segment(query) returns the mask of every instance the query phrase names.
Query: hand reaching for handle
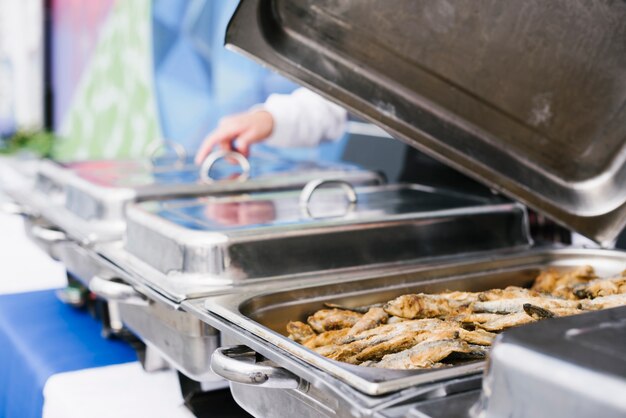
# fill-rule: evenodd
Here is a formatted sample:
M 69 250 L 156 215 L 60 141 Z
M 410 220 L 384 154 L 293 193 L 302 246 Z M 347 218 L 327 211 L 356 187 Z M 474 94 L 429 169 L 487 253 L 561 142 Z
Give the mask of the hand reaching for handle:
M 274 128 L 274 120 L 272 115 L 268 112 L 264 110 L 254 110 L 242 113 L 225 117 L 221 119 L 216 129 L 207 136 L 196 155 L 195 160 L 196 164 L 201 164 L 214 147 L 219 146 L 224 150 L 229 151 L 236 151 L 248 157 L 250 148 L 252 144 L 264 141 L 271 135 Z

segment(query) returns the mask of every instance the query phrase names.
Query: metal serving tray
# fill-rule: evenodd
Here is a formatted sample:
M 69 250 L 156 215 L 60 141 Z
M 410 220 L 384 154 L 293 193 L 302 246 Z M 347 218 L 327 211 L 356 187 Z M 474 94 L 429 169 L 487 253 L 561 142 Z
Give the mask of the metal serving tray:
M 207 282 L 236 282 L 356 267 L 487 251 L 504 248 L 528 247 L 530 243 L 524 206 L 514 203 L 486 200 L 415 185 L 385 185 L 356 188 L 321 188 L 311 195 L 312 189 L 308 186 L 301 192 L 293 190 L 222 197 L 207 197 L 182 200 L 147 202 L 129 207 L 125 249 L 133 256 L 165 275 L 202 275 Z M 345 196 L 346 191 L 356 201 L 348 202 Z
M 301 187 L 309 181 L 318 178 L 340 178 L 356 184 L 380 184 L 383 180 L 379 174 L 359 169 L 351 165 L 282 160 L 268 154 L 263 154 L 246 161 L 240 154 L 219 152 L 211 155 L 205 164 L 200 168 L 190 163 L 163 165 L 155 164 L 147 160 L 113 161 L 88 161 L 64 164 L 47 161 L 42 162 L 34 190 L 26 189 L 19 191 L 14 198 L 22 204 L 68 234 L 71 239 L 90 244 L 121 239 L 125 228 L 125 208 L 128 203 L 142 200 L 204 195 L 238 193 L 254 190 L 263 190 Z M 243 167 L 243 173 L 238 173 L 237 167 L 226 163 L 225 158 L 236 158 Z
M 242 330 L 251 336 L 246 342 L 249 347 L 282 366 L 286 366 L 285 359 L 292 357 L 303 363 L 302 367 L 289 363 L 288 369 L 303 379 L 326 382 L 330 388 L 342 381 L 352 390 L 375 396 L 405 390 L 409 388 L 480 372 L 484 367 L 484 362 L 476 362 L 444 369 L 409 371 L 383 370 L 349 365 L 325 358 L 285 337 L 285 326 L 289 320 L 304 320 L 308 314 L 322 308 L 325 301 L 346 306 L 358 306 L 387 301 L 406 293 L 458 290 L 477 291 L 511 285 L 528 286 L 541 270 L 549 267 L 559 269 L 591 264 L 601 277 L 622 272 L 626 266 L 626 252 L 583 249 L 538 249 L 518 252 L 498 252 L 448 263 L 434 263 L 365 273 L 348 281 L 339 283 L 328 280 L 323 284 L 310 285 L 296 280 L 278 287 L 251 287 L 235 293 L 184 302 L 183 307 L 219 329 L 225 334 L 240 339 Z M 345 384 L 339 393 L 347 391 Z M 359 399 L 361 395 L 354 395 L 354 399 Z
M 604 0 L 590 3 L 577 1 L 457 0 L 453 2 L 304 0 L 243 0 L 231 21 L 225 38 L 229 46 L 312 88 L 386 129 L 395 136 L 603 244 L 610 244 L 626 223 L 626 77 L 626 2 Z

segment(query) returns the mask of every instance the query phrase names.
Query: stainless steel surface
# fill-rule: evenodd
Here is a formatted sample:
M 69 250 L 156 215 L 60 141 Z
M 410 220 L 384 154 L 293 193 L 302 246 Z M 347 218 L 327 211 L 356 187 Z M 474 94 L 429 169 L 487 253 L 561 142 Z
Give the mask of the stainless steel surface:
M 82 246 L 75 242 L 67 241 L 55 245 L 54 250 L 54 256 L 65 265 L 67 271 L 71 274 L 73 278 L 79 280 L 84 286 L 88 287 L 90 280 L 94 277 L 101 277 L 108 278 L 109 270 L 103 267 L 99 262 L 96 255 L 90 248 Z
M 350 418 L 357 417 L 394 418 L 470 418 L 469 412 L 473 404 L 480 395 L 480 390 L 467 391 L 459 393 L 448 393 L 443 385 L 429 392 L 403 403 L 391 405 L 387 408 L 376 408 L 364 411 L 356 409 L 328 391 L 318 389 L 310 385 L 305 389 L 280 391 L 239 384 L 231 382 L 231 391 L 235 399 L 247 412 L 256 417 L 270 418 L 275 417 L 325 417 Z
M 238 403 L 254 416 L 261 417 L 271 417 L 288 415 L 302 417 L 334 416 L 341 417 L 404 417 L 402 411 L 406 412 L 415 402 L 448 396 L 456 393 L 480 389 L 480 375 L 474 375 L 450 380 L 445 382 L 428 384 L 380 396 L 371 396 L 365 395 L 342 382 L 331 378 L 323 371 L 310 366 L 288 353 L 269 345 L 245 330 L 235 326 L 226 327 L 222 318 L 201 309 L 201 304 L 186 302 L 194 314 L 201 315 L 204 320 L 222 329 L 222 341 L 224 345 L 243 344 L 250 347 L 255 347 L 255 351 L 259 354 L 302 378 L 300 388 L 290 390 L 276 390 L 240 384 L 231 383 L 231 391 Z M 393 411 L 395 415 L 387 415 L 386 411 Z
M 437 257 L 489 251 L 504 248 L 521 248 L 530 246 L 525 209 L 521 205 L 497 201 L 482 200 L 459 194 L 453 194 L 415 185 L 388 185 L 357 188 L 358 202 L 352 206 L 347 202 L 343 190 L 323 188 L 314 193 L 304 212 L 300 206 L 299 191 L 261 192 L 246 195 L 149 202 L 129 206 L 125 248 L 131 256 L 165 275 L 174 277 L 180 284 L 190 281 L 216 285 L 343 269 Z M 164 284 L 162 292 L 172 292 L 170 284 Z
M 193 380 L 204 382 L 220 380 L 222 379 L 210 370 L 210 354 L 220 346 L 220 336 L 214 328 L 202 322 L 192 315 L 173 308 L 157 301 L 153 301 L 146 307 L 121 303 L 119 307 L 120 317 L 125 326 L 138 336 L 142 341 L 155 350 L 174 367 Z
M 601 243 L 609 245 L 626 223 L 626 123 L 626 24 L 626 4 L 622 1 L 572 1 L 460 0 L 445 2 L 402 0 L 382 4 L 377 0 L 352 1 L 332 0 L 244 0 L 228 26 L 226 44 L 313 89 L 384 128 L 393 135 Z
M 231 382 L 231 390 L 238 403 L 250 413 L 257 417 L 294 416 L 301 417 L 346 417 L 361 416 L 342 399 L 336 397 L 321 385 L 312 385 L 284 369 L 265 365 L 259 366 L 256 353 L 245 346 L 234 346 L 216 349 L 212 357 L 212 369 Z M 471 378 L 442 385 L 436 385 L 411 397 L 411 402 L 407 403 L 397 399 L 386 407 L 376 408 L 364 416 L 372 416 L 390 418 L 410 417 L 429 418 L 469 418 L 469 410 L 481 393 L 476 389 L 479 379 Z M 271 363 L 266 360 L 262 364 Z
M 343 164 L 300 162 L 279 159 L 270 155 L 261 154 L 251 159 L 250 178 L 246 181 L 228 180 L 229 175 L 237 175 L 232 166 L 226 162 L 216 163 L 212 172 L 216 180 L 209 183 L 201 182 L 198 166 L 189 163 L 182 166 L 162 164 L 155 166 L 145 160 L 113 161 L 87 161 L 63 164 L 45 160 L 40 162 L 35 186 L 17 190 L 12 195 L 16 201 L 67 233 L 73 239 L 88 245 L 98 242 L 112 241 L 121 239 L 125 229 L 125 208 L 128 203 L 137 201 L 190 196 L 241 193 L 252 190 L 267 190 L 300 187 L 315 178 L 343 178 L 358 184 L 378 184 L 383 181 L 380 175 Z
M 174 367 L 192 379 L 203 382 L 214 382 L 221 380 L 210 369 L 210 355 L 220 344 L 220 336 L 216 329 L 188 313 L 181 311 L 178 303 L 156 292 L 151 288 L 137 281 L 122 268 L 100 254 L 97 246 L 88 251 L 99 267 L 100 277 L 90 281 L 90 288 L 115 304 L 121 322 L 144 342 L 170 363 Z M 121 286 L 111 290 L 111 284 Z M 138 298 L 140 303 L 134 303 Z
M 300 385 L 300 379 L 296 376 L 284 369 L 270 365 L 256 363 L 256 353 L 245 346 L 229 346 L 219 348 L 214 351 L 211 357 L 211 369 L 218 375 L 232 382 L 260 387 L 276 389 L 297 389 Z
M 239 153 L 234 151 L 217 151 L 210 154 L 201 165 L 200 172 L 200 177 L 203 182 L 208 183 L 215 181 L 211 176 L 211 171 L 216 162 L 221 159 L 232 159 L 238 163 L 242 170 L 242 173 L 237 176 L 236 180 L 240 181 L 244 181 L 249 178 L 251 169 L 250 163 L 246 157 Z
M 159 351 L 149 346 L 146 346 L 145 353 L 145 357 L 142 365 L 145 371 L 149 373 L 165 370 L 168 370 L 170 367 L 169 363 L 164 359 L 161 356 Z
M 495 343 L 491 352 L 488 370 L 483 381 L 482 399 L 474 409 L 474 416 L 484 418 L 511 416 L 522 418 L 545 418 L 559 416 L 578 418 L 594 416 L 610 418 L 626 416 L 626 345 L 626 306 L 613 309 L 537 323 L 505 333 Z
M 285 325 L 290 320 L 305 320 L 307 315 L 323 307 L 324 301 L 347 306 L 359 306 L 387 301 L 402 294 L 420 292 L 436 292 L 446 290 L 470 290 L 475 291 L 512 285 L 528 286 L 541 270 L 550 267 L 561 269 L 587 264 L 592 265 L 601 277 L 620 273 L 626 265 L 626 253 L 617 251 L 574 249 L 553 250 L 549 249 L 506 253 L 493 253 L 488 256 L 470 258 L 452 263 L 398 268 L 348 281 L 329 283 L 313 286 L 301 281 L 294 281 L 272 289 L 268 286 L 245 289 L 238 293 L 206 298 L 205 303 L 191 301 L 182 305 L 210 322 L 210 312 L 223 319 L 222 331 L 228 332 L 234 327 L 241 328 L 263 341 L 250 347 L 255 350 L 266 349 L 289 353 L 312 367 L 321 370 L 331 377 L 367 394 L 378 395 L 481 371 L 485 365 L 482 361 L 444 369 L 409 371 L 383 370 L 349 365 L 325 358 L 285 337 Z M 276 358 L 271 358 L 279 364 Z
M 93 276 L 89 282 L 89 289 L 91 292 L 107 301 L 146 307 L 150 304 L 145 296 L 138 292 L 131 286 L 127 284 L 117 282 L 110 279 L 106 279 L 98 276 Z

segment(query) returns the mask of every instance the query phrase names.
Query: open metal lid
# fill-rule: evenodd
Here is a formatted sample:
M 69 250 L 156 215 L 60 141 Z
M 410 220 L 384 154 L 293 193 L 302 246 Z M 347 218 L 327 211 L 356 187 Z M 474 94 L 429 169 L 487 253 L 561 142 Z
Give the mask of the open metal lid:
M 626 223 L 626 125 L 626 3 L 605 0 L 592 3 L 566 1 L 454 0 L 433 2 L 360 0 L 243 0 L 230 23 L 226 43 L 371 120 L 399 138 L 599 242 L 608 246 Z

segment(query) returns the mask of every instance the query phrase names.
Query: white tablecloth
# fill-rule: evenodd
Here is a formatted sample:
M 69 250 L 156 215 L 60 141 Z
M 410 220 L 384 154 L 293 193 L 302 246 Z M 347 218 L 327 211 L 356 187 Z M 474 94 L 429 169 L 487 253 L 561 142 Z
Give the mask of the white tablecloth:
M 138 362 L 130 363 L 57 374 L 48 379 L 44 391 L 45 400 L 42 418 L 107 418 L 111 417 L 128 418 L 148 417 L 161 418 L 193 418 L 193 414 L 184 406 L 176 375 L 172 370 L 147 374 Z

